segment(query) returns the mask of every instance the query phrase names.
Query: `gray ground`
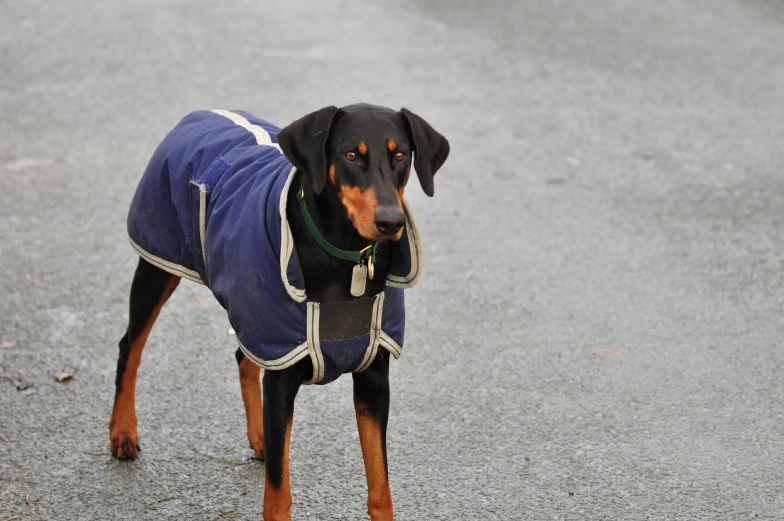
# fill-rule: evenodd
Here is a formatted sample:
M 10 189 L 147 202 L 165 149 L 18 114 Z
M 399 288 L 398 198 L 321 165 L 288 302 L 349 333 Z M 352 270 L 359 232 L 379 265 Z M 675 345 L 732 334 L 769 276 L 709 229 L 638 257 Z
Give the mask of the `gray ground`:
M 184 114 L 196 108 L 242 108 L 282 124 L 324 105 L 364 101 L 415 109 L 452 140 L 452 156 L 436 178 L 436 198 L 409 189 L 427 250 L 425 276 L 409 295 L 407 345 L 392 370 L 393 400 L 389 433 L 390 475 L 398 520 L 701 520 L 784 519 L 784 314 L 784 174 L 784 6 L 775 0 L 399 2 L 9 1 L 0 3 L 0 340 L 17 344 L 0 352 L 0 520 L 259 519 L 263 492 L 263 464 L 251 462 L 228 322 L 206 288 L 184 282 L 162 314 L 144 356 L 137 394 L 143 457 L 135 463 L 116 462 L 107 453 L 117 343 L 127 321 L 127 294 L 136 259 L 125 238 L 124 219 L 133 190 L 155 145 Z M 293 520 L 366 519 L 364 478 L 348 377 L 328 386 L 305 388 L 298 399 L 292 446 Z M 73 381 L 58 384 L 51 375 L 58 368 L 76 372 Z M 35 391 L 17 392 L 9 376 L 24 377 Z

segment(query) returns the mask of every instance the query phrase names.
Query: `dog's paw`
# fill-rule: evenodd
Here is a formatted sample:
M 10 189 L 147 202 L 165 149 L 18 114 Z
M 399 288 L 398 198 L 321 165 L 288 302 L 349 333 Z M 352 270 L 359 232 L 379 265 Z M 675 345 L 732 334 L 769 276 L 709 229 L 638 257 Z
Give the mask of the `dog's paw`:
M 125 460 L 132 460 L 137 458 L 141 451 L 139 443 L 139 439 L 137 434 L 119 434 L 117 435 L 112 435 L 110 439 L 110 449 L 113 456 L 118 459 Z
M 263 440 L 254 440 L 249 438 L 250 446 L 254 452 L 254 458 L 260 461 L 264 461 L 264 451 Z

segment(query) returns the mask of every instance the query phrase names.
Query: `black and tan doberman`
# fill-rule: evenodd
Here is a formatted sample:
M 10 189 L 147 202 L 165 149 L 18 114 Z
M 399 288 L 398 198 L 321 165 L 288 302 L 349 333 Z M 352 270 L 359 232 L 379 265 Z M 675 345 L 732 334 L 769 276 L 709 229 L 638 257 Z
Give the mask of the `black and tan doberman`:
M 349 287 L 358 263 L 340 258 L 324 248 L 312 231 L 313 224 L 327 242 L 342 251 L 363 251 L 372 243 L 376 243 L 374 261 L 375 276 L 368 280 L 364 295 L 376 295 L 384 291 L 390 261 L 390 245 L 406 232 L 403 195 L 413 165 L 425 194 L 434 195 L 433 175 L 444 163 L 450 150 L 447 140 L 419 116 L 405 109 L 398 111 L 362 103 L 342 108 L 326 107 L 292 123 L 278 132 L 276 145 L 296 169 L 295 188 L 287 192 L 285 211 L 309 300 L 325 303 L 356 300 Z M 289 520 L 292 501 L 290 492 L 289 449 L 295 398 L 301 385 L 311 380 L 314 372 L 313 358 L 305 357 L 280 370 L 265 369 L 260 386 L 260 367 L 239 348 L 236 353 L 247 422 L 247 435 L 256 458 L 266 461 L 263 518 L 267 521 Z M 177 271 L 142 255 L 131 286 L 129 327 L 119 346 L 114 407 L 110 424 L 110 448 L 114 457 L 134 460 L 140 453 L 134 398 L 136 377 L 144 345 L 158 314 L 181 280 Z M 379 348 L 363 372 L 353 372 L 355 410 L 368 486 L 367 508 L 373 521 L 393 520 L 386 450 L 386 435 L 390 394 L 388 376 L 390 351 Z M 302 204 L 309 210 L 310 224 L 303 214 Z M 242 225 L 237 223 L 237 233 L 243 233 Z

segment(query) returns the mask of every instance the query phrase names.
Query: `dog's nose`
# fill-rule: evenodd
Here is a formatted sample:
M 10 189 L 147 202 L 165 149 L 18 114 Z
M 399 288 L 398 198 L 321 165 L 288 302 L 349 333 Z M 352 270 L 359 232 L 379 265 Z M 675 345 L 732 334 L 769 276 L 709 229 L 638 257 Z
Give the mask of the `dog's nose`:
M 375 223 L 380 233 L 386 236 L 393 236 L 401 229 L 405 222 L 403 213 L 399 210 L 396 209 L 392 210 L 382 210 L 377 213 L 375 217 Z

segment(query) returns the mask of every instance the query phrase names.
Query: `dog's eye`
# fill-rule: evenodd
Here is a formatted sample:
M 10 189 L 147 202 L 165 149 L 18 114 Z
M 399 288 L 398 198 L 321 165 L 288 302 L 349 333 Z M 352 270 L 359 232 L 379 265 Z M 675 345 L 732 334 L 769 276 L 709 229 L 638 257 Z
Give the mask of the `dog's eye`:
M 406 158 L 406 154 L 402 152 L 397 152 L 394 157 L 397 162 L 401 162 Z
M 344 154 L 347 160 L 352 162 L 356 162 L 358 158 L 357 154 L 353 151 L 349 151 Z

